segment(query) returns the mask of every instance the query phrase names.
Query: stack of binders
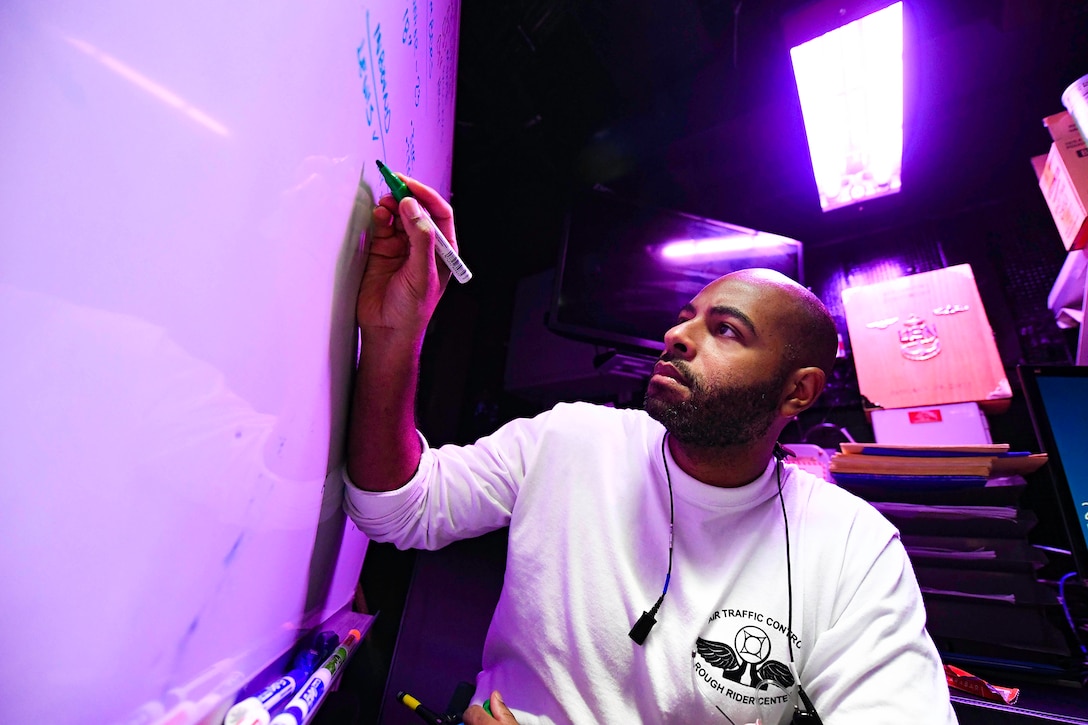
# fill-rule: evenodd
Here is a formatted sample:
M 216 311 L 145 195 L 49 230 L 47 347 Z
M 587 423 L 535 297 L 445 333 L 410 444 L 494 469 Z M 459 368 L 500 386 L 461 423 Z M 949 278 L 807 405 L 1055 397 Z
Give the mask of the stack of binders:
M 898 528 L 919 582 L 927 608 L 928 629 L 946 661 L 960 666 L 1032 673 L 1044 677 L 1065 676 L 1071 681 L 1080 677 L 1072 638 L 1055 588 L 1036 576 L 1049 560 L 1044 552 L 1030 543 L 1029 534 L 1037 521 L 1035 513 L 1019 504 L 1028 475 L 1046 463 L 1046 454 L 1011 452 L 1005 444 L 950 446 L 903 446 L 844 442 L 828 464 L 835 483 L 869 501 Z

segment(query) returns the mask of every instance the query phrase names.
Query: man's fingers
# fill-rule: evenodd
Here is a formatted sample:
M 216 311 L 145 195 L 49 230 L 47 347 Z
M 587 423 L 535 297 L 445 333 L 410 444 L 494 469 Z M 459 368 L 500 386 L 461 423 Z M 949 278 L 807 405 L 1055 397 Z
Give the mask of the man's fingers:
M 497 690 L 492 692 L 488 702 L 491 712 L 492 717 L 500 723 L 504 725 L 516 725 L 516 719 L 510 710 L 505 704 L 500 693 Z
M 422 205 L 428 208 L 433 216 L 444 219 L 450 216 L 450 208 L 448 203 L 445 198 L 434 189 L 414 179 L 398 174 L 412 192 L 420 201 Z
M 418 224 L 421 220 L 426 218 L 424 213 L 418 201 L 411 197 L 407 197 L 402 200 L 399 207 L 402 217 L 406 218 L 409 223 Z
M 496 721 L 479 705 L 472 705 L 463 713 L 462 718 L 464 725 L 487 725 Z
M 388 209 L 391 212 L 395 212 L 397 208 L 398 203 L 394 197 L 390 194 L 386 194 L 381 197 L 378 202 L 378 206 Z
M 470 706 L 463 714 L 464 725 L 490 725 L 497 722 L 501 725 L 517 725 L 517 721 L 511 711 L 505 704 L 500 693 L 496 690 L 492 692 L 490 697 L 483 707 L 476 705 Z
M 378 236 L 389 236 L 393 234 L 393 215 L 390 210 L 385 207 L 378 206 L 373 209 L 372 223 L 374 230 L 374 234 Z

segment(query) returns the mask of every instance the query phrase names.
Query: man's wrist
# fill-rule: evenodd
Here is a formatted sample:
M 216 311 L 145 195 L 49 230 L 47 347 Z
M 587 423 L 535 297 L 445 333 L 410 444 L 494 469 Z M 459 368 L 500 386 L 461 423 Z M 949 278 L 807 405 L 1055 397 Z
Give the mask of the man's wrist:
M 367 327 L 359 326 L 360 341 L 364 351 L 368 348 L 379 350 L 384 354 L 400 351 L 418 356 L 421 351 L 426 331 L 425 327 L 419 330 L 408 330 L 401 328 L 385 327 L 381 326 Z

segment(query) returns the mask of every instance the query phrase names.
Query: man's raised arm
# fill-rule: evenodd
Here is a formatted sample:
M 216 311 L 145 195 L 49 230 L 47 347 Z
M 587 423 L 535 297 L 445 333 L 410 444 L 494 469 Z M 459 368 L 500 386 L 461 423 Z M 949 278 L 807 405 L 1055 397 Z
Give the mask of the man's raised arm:
M 347 473 L 360 489 L 375 491 L 394 490 L 407 482 L 416 471 L 423 448 L 416 432 L 415 406 L 419 369 L 419 357 L 426 329 L 451 274 L 436 257 L 433 229 L 436 224 L 455 248 L 457 244 L 451 207 L 436 191 L 407 177 L 401 176 L 416 198 L 406 198 L 398 203 L 390 196 L 382 197 L 374 213 L 372 232 L 367 245 L 367 260 L 358 297 L 356 313 L 361 337 L 361 354 L 355 381 L 348 432 Z

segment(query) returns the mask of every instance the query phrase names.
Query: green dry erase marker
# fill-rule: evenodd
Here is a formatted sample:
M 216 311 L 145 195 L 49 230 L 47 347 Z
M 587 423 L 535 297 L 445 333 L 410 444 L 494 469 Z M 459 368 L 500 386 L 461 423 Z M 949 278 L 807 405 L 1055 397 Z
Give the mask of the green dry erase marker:
M 458 255 L 456 251 L 441 231 L 427 215 L 435 234 L 438 255 L 450 270 L 457 281 L 463 284 L 470 280 L 472 275 Z M 398 177 L 380 160 L 376 160 L 377 167 L 388 185 L 394 198 L 399 202 L 405 198 L 414 196 L 406 184 Z

